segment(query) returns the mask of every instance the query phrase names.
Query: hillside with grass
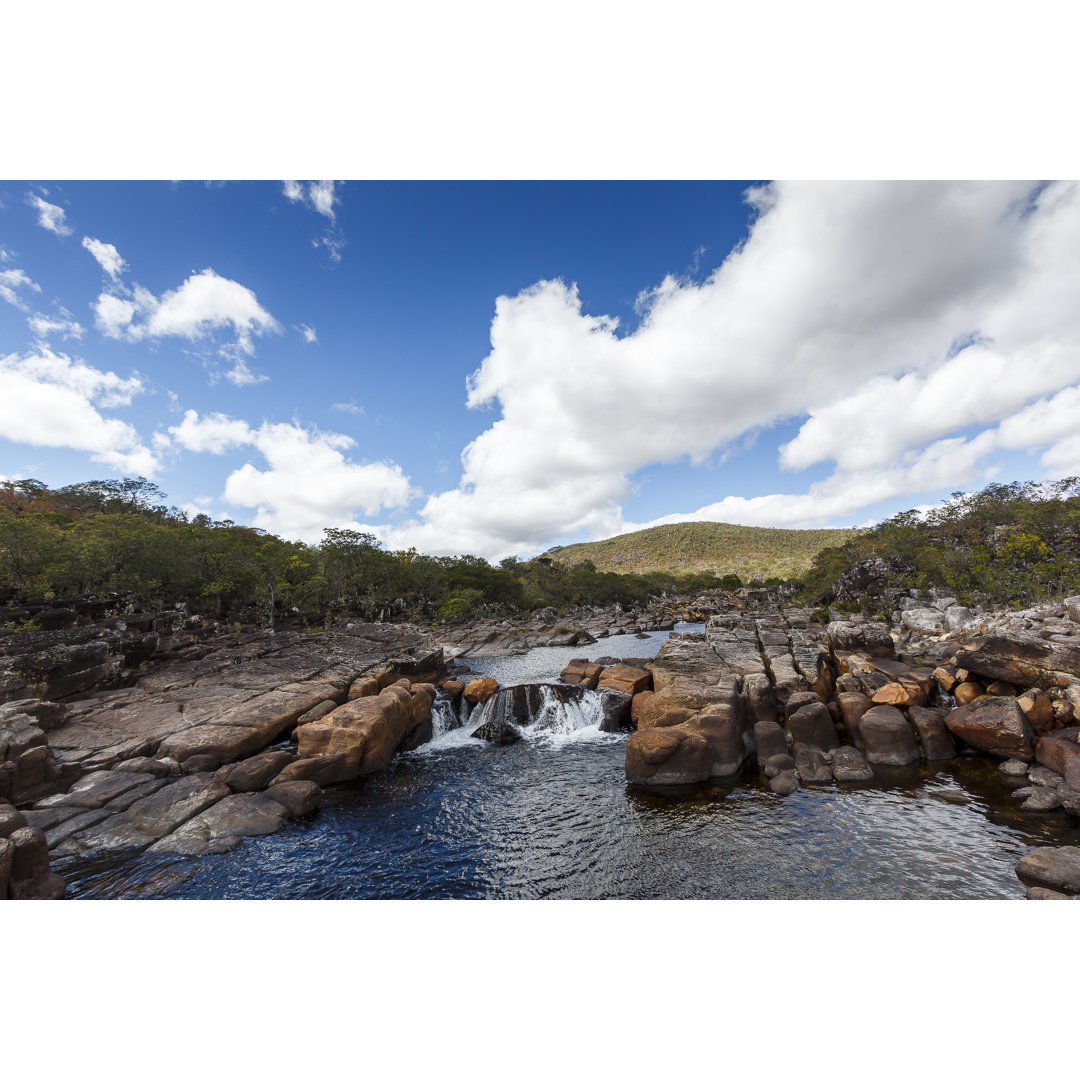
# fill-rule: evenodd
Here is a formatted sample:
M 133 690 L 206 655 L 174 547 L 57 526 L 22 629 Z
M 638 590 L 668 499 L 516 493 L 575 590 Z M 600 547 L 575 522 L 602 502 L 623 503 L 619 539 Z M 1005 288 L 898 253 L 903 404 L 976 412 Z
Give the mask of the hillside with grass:
M 708 522 L 690 522 L 659 526 L 598 541 L 571 545 L 549 551 L 546 556 L 569 567 L 590 560 L 598 571 L 631 574 L 665 571 L 678 574 L 691 572 L 714 571 L 720 575 L 735 574 L 745 581 L 755 577 L 791 580 L 807 573 L 817 553 L 826 548 L 842 546 L 857 535 L 854 529 L 801 530 L 757 527 Z

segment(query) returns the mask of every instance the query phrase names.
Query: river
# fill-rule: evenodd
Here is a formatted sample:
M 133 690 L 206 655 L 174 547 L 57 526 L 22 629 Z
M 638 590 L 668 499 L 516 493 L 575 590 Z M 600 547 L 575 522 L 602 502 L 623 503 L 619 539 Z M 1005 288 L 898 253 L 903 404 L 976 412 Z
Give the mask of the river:
M 529 898 L 870 899 L 1024 898 L 1014 865 L 1034 844 L 1080 843 L 1080 822 L 1057 812 L 1041 815 L 1019 811 L 991 760 L 973 756 L 888 772 L 870 784 L 809 787 L 781 799 L 756 779 L 738 784 L 714 782 L 681 792 L 660 794 L 627 788 L 624 771 L 626 734 L 602 734 L 587 711 L 555 717 L 512 746 L 495 747 L 458 730 L 445 730 L 423 748 L 397 757 L 387 772 L 328 791 L 319 812 L 271 836 L 247 839 L 232 853 L 196 858 L 139 854 L 58 864 L 72 898 L 343 899 Z M 473 669 L 506 685 L 553 679 L 574 656 L 654 656 L 668 633 L 609 639 L 592 646 L 533 650 L 523 656 L 469 661 Z

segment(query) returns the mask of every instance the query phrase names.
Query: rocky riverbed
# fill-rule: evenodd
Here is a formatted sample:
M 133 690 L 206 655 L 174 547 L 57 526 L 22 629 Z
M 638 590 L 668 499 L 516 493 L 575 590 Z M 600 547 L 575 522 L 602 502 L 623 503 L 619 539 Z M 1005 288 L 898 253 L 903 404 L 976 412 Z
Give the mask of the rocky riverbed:
M 349 623 L 328 631 L 237 631 L 172 614 L 49 614 L 46 628 L 0 631 L 0 897 L 57 899 L 65 894 L 64 868 L 79 860 L 132 851 L 189 856 L 216 854 L 318 812 L 324 788 L 381 772 L 396 754 L 431 739 L 434 699 L 465 712 L 497 694 L 495 680 L 470 678 L 463 664 L 541 646 L 572 647 L 582 655 L 562 672 L 563 696 L 599 689 L 607 730 L 632 730 L 626 749 L 626 780 L 644 791 L 762 773 L 779 795 L 806 785 L 864 783 L 905 765 L 976 752 L 1000 760 L 1001 778 L 1031 814 L 1080 814 L 1080 725 L 1080 600 L 1008 615 L 953 613 L 940 599 L 906 604 L 892 623 L 853 618 L 825 623 L 761 590 L 658 603 L 639 613 L 605 609 L 433 628 Z M 1035 850 L 1017 869 L 1035 899 L 1080 894 L 1071 848 Z M 635 658 L 623 644 L 618 656 L 600 656 L 599 641 L 610 635 L 669 629 L 687 615 L 703 625 L 699 633 L 673 635 L 654 658 Z M 505 743 L 530 717 L 529 691 L 513 692 L 481 735 Z

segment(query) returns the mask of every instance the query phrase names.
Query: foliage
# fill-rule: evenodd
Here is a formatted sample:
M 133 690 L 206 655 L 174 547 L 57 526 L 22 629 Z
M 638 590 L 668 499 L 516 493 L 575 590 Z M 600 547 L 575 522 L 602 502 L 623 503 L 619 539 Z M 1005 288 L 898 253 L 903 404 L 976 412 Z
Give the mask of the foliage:
M 887 587 L 915 589 L 941 588 L 950 591 L 962 602 L 1023 606 L 1080 592 L 1080 478 L 1073 477 L 1055 482 L 992 484 L 977 493 L 954 493 L 949 500 L 922 516 L 913 510 L 898 514 L 870 529 L 864 530 L 842 545 L 820 550 L 802 581 L 801 598 L 808 603 L 825 593 L 842 574 L 863 560 L 898 557 L 911 569 L 894 571 L 887 581 L 878 583 L 876 593 Z M 875 597 L 866 597 L 845 606 L 876 611 Z

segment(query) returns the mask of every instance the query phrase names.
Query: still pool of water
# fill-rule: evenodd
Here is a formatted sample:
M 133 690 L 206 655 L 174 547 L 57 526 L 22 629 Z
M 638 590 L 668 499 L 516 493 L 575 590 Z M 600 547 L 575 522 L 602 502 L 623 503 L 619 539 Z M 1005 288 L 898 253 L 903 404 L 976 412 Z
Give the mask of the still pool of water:
M 625 736 L 582 730 L 501 747 L 451 736 L 398 758 L 387 772 L 328 792 L 319 813 L 272 836 L 246 839 L 232 854 L 194 858 L 137 855 L 57 864 L 73 898 L 147 897 L 174 898 L 376 899 L 455 898 L 947 899 L 1024 898 L 1013 867 L 1033 844 L 1080 843 L 1080 822 L 1057 812 L 1041 816 L 1017 810 L 993 762 L 974 757 L 892 772 L 868 785 L 812 787 L 781 799 L 753 778 L 741 786 L 718 782 L 676 792 L 641 792 L 625 786 Z M 472 666 L 506 683 L 552 677 L 570 657 L 549 655 L 563 650 L 533 650 L 516 670 L 509 661 L 472 661 Z M 574 655 L 652 656 L 667 633 L 643 639 L 618 638 L 570 651 Z

